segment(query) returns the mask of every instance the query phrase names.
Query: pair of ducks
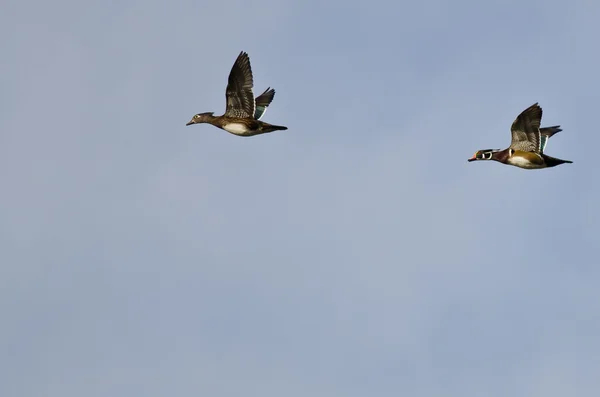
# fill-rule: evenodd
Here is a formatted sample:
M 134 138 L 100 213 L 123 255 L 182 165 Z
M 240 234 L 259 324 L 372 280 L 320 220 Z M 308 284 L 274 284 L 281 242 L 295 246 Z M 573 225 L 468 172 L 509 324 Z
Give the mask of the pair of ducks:
M 262 94 L 255 98 L 253 94 L 253 77 L 248 54 L 242 51 L 237 58 L 230 72 L 226 92 L 226 112 L 221 116 L 214 116 L 214 112 L 209 112 L 197 114 L 185 125 L 208 123 L 238 136 L 252 136 L 279 130 L 287 130 L 287 127 L 269 124 L 260 120 L 274 98 L 275 90 L 269 87 Z M 526 169 L 535 169 L 552 167 L 565 163 L 572 163 L 572 161 L 555 158 L 543 153 L 548 140 L 552 136 L 562 130 L 557 126 L 540 128 L 542 113 L 541 107 L 536 103 L 520 113 L 511 126 L 512 139 L 509 148 L 503 150 L 495 149 L 479 150 L 467 161 L 492 160 Z

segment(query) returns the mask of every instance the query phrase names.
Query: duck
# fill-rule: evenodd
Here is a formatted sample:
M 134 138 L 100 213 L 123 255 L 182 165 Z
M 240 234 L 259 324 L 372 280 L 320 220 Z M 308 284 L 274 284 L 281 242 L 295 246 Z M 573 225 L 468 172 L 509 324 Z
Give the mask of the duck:
M 224 114 L 220 116 L 214 116 L 214 112 L 207 112 L 196 114 L 185 126 L 196 124 L 207 123 L 224 130 L 234 135 L 248 137 L 280 130 L 288 130 L 285 126 L 275 125 L 260 121 L 274 97 L 276 91 L 269 87 L 255 99 L 253 92 L 253 76 L 248 54 L 242 50 L 238 56 L 229 74 L 226 92 L 226 109 Z
M 509 148 L 503 150 L 497 149 L 488 149 L 478 150 L 467 162 L 483 160 L 493 160 L 505 164 L 525 169 L 537 169 L 548 168 L 567 163 L 572 163 L 572 161 L 555 158 L 545 154 L 544 150 L 549 139 L 551 137 L 562 130 L 559 125 L 540 128 L 542 113 L 542 109 L 537 102 L 519 114 L 511 126 L 511 133 L 512 139 Z

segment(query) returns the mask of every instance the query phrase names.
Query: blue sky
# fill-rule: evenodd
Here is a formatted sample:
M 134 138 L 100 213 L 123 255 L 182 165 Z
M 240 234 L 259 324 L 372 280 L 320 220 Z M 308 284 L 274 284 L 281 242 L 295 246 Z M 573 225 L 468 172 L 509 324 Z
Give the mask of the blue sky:
M 596 395 L 600 387 L 600 297 L 597 253 L 600 192 L 594 146 L 600 144 L 594 118 L 600 90 L 598 45 L 600 4 L 584 1 L 289 2 L 285 1 L 157 2 L 8 1 L 0 17 L 2 49 L 0 127 L 0 316 L 0 396 L 278 396 L 535 396 Z M 227 74 L 241 49 L 250 53 L 256 92 L 273 86 L 277 93 L 264 121 L 288 126 L 290 130 L 244 139 L 207 125 L 184 126 L 196 112 L 224 111 Z M 549 141 L 546 153 L 575 163 L 532 172 L 494 163 L 466 163 L 476 149 L 508 147 L 513 118 L 536 101 L 544 108 L 543 126 L 560 124 L 564 130 Z

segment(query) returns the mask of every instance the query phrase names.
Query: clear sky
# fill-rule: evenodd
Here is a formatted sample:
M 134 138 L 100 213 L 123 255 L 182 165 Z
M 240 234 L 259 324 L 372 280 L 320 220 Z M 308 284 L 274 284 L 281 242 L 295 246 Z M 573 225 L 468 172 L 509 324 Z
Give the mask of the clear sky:
M 141 397 L 168 396 L 353 397 L 371 396 L 452 397 L 511 396 L 544 397 L 591 396 L 600 394 L 600 315 L 598 135 L 600 4 L 596 1 L 274 1 L 24 1 L 8 0 L 0 15 L 0 182 L 0 395 L 4 397 Z M 207 125 L 184 126 L 196 112 L 224 112 L 227 75 L 240 50 L 249 52 L 257 93 L 274 86 L 277 95 L 263 120 L 290 129 L 246 139 Z M 550 169 L 530 171 L 491 162 L 466 163 L 477 149 L 508 147 L 513 118 L 536 101 L 544 110 L 542 126 L 560 124 L 564 130 L 549 140 L 546 153 L 575 162 Z

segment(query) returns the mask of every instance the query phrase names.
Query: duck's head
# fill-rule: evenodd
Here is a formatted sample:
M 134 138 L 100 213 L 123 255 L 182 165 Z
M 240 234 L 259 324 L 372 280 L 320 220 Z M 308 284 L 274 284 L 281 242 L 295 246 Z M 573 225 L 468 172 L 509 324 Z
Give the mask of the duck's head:
M 493 158 L 494 153 L 496 153 L 500 151 L 499 149 L 486 149 L 482 150 L 478 150 L 472 157 L 468 159 L 468 162 L 480 160 L 492 160 Z
M 205 123 L 209 121 L 209 120 L 213 118 L 213 112 L 206 112 L 204 113 L 197 114 L 185 125 L 188 126 L 194 124 L 201 123 Z

